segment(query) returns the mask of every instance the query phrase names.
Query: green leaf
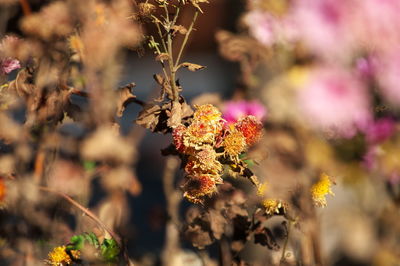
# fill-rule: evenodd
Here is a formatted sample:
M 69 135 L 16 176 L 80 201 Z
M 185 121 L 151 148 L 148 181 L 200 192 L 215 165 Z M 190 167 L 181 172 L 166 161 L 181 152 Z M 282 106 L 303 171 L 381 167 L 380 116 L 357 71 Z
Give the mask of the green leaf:
M 85 244 L 87 244 L 87 243 L 95 247 L 95 248 L 99 248 L 100 245 L 97 237 L 94 233 L 90 232 L 92 233 L 85 233 L 71 237 L 70 242 L 71 242 L 70 245 L 68 245 L 67 249 L 70 250 L 82 250 Z
M 252 159 L 247 159 L 249 160 L 244 160 L 244 161 L 247 165 L 249 167 L 253 166 L 255 163 Z
M 85 233 L 84 236 L 85 240 L 95 247 L 96 248 L 98 248 L 100 246 L 97 236 L 92 232 L 90 233 Z
M 96 165 L 97 164 L 93 161 L 84 161 L 83 164 L 83 166 L 86 171 L 90 171 L 94 169 L 95 169 Z
M 105 261 L 108 262 L 115 262 L 118 260 L 118 256 L 120 252 L 120 250 L 115 240 L 113 239 L 104 239 L 100 247 L 102 256 Z
M 82 235 L 74 235 L 76 236 L 72 236 L 70 240 L 71 243 L 70 244 L 68 247 L 69 250 L 73 249 L 76 250 L 82 250 L 84 243 L 84 236 Z

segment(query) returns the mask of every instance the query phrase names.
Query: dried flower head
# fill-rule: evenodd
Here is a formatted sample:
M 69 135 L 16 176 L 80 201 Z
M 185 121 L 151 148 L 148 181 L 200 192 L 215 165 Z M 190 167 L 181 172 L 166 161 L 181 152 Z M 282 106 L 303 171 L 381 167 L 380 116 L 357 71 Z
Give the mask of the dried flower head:
M 194 113 L 194 119 L 196 120 L 205 121 L 212 122 L 210 123 L 216 122 L 218 123 L 221 119 L 222 115 L 220 111 L 216 107 L 211 104 L 203 104 L 205 105 L 195 106 L 196 110 Z
M 56 247 L 48 254 L 49 260 L 46 262 L 50 265 L 56 266 L 67 265 L 71 265 L 72 261 L 72 260 L 66 251 L 66 246 L 59 246 L 57 247 Z
M 334 194 L 331 190 L 332 183 L 328 175 L 324 173 L 322 173 L 318 182 L 313 185 L 310 190 L 311 191 L 311 195 L 315 205 L 319 207 L 325 207 L 327 204 L 325 196 L 328 194 L 334 195 Z
M 153 4 L 145 2 L 146 3 L 140 3 L 138 6 L 139 10 L 139 14 L 143 17 L 150 17 L 154 11 L 156 7 Z
M 241 119 L 236 123 L 235 124 L 235 128 L 242 133 L 246 140 L 247 145 L 251 146 L 258 142 L 262 135 L 262 127 L 263 129 L 262 123 L 254 116 L 250 115 Z
M 284 214 L 286 212 L 288 207 L 287 203 L 277 199 L 265 199 L 262 203 L 266 210 L 266 213 L 270 215 L 277 214 L 281 213 L 280 212 L 280 210 L 283 210 Z
M 187 129 L 183 137 L 183 142 L 185 146 L 194 148 L 197 150 L 201 149 L 202 145 L 207 144 L 213 144 L 215 141 L 215 137 L 220 130 L 218 126 L 214 124 L 203 121 L 195 120 Z
M 204 173 L 214 174 L 218 175 L 222 170 L 222 165 L 217 159 L 217 154 L 213 147 L 209 145 L 205 145 L 202 150 L 195 154 L 194 158 L 195 164 L 194 163 L 194 168 L 198 168 Z
M 185 197 L 190 201 L 194 203 L 202 203 L 203 201 L 203 197 L 205 196 L 209 196 L 215 192 L 217 191 L 216 184 L 215 180 L 212 175 L 200 175 L 198 176 L 188 176 L 189 178 L 183 187 L 184 191 L 184 197 Z
M 224 138 L 223 145 L 226 153 L 231 156 L 236 156 L 245 151 L 246 147 L 246 140 L 244 136 L 240 131 L 234 130 Z
M 180 124 L 182 125 L 177 126 L 172 132 L 173 142 L 178 152 L 185 153 L 186 148 L 183 142 L 183 137 L 187 129 L 184 125 Z

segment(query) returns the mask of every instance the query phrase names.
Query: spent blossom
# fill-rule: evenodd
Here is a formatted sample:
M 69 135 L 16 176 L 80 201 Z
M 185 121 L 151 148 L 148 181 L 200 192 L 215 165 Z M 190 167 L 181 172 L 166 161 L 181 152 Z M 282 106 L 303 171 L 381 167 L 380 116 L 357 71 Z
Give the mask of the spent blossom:
M 190 201 L 196 203 L 202 203 L 205 197 L 210 196 L 217 191 L 217 184 L 222 184 L 223 164 L 233 168 L 234 166 L 237 171 L 240 166 L 244 167 L 245 163 L 241 161 L 239 156 L 258 141 L 262 133 L 262 123 L 254 116 L 245 116 L 235 123 L 229 126 L 225 120 L 221 118 L 221 113 L 217 108 L 210 104 L 195 106 L 195 110 L 192 121 L 187 126 L 182 124 L 175 127 L 172 134 L 174 146 L 183 159 L 184 164 L 183 167 L 186 173 L 186 181 L 182 187 L 184 191 L 184 196 Z

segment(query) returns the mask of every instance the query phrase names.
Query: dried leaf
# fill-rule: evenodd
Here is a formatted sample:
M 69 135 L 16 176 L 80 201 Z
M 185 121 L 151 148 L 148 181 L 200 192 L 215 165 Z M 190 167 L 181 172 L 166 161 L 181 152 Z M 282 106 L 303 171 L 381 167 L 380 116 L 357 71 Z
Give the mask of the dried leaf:
M 227 221 L 222 214 L 218 211 L 214 210 L 210 210 L 209 213 L 210 225 L 213 235 L 216 239 L 221 239 L 221 237 L 223 234 L 225 230 L 225 227 L 227 223 Z
M 181 102 L 182 115 L 182 119 L 185 118 L 187 118 L 193 115 L 194 112 L 190 105 L 186 103 L 187 102 L 183 99 L 182 98 L 183 102 Z
M 119 162 L 128 163 L 133 160 L 134 153 L 134 149 L 132 145 L 130 145 L 128 141 L 119 135 L 115 134 L 115 133 L 111 127 L 101 127 L 90 137 L 83 142 L 81 153 L 82 153 L 83 158 L 90 160 L 99 161 L 104 161 Z
M 175 101 L 172 102 L 172 107 L 170 111 L 168 111 L 169 118 L 167 124 L 169 127 L 174 128 L 181 124 L 182 116 L 182 107 L 180 103 Z
M 174 34 L 178 32 L 179 33 L 183 35 L 185 35 L 187 33 L 187 29 L 183 26 L 181 25 L 174 25 L 172 28 Z
M 166 53 L 162 53 L 158 55 L 157 55 L 155 59 L 157 61 L 162 61 L 160 62 L 165 61 L 166 61 L 170 59 L 170 56 Z
M 15 91 L 19 97 L 27 97 L 35 92 L 35 87 L 33 83 L 33 78 L 32 73 L 29 69 L 25 68 L 18 72 L 16 79 L 10 82 L 9 86 L 9 90 L 11 91 Z
M 192 63 L 186 62 L 185 62 L 180 65 L 181 66 L 187 68 L 188 70 L 194 72 L 205 68 L 205 66 L 200 65 Z
M 196 225 L 190 225 L 186 230 L 184 234 L 187 239 L 193 244 L 193 246 L 200 248 L 198 249 L 203 249 L 204 247 L 209 245 L 213 243 L 213 241 L 211 237 L 209 232 L 202 229 L 204 228 L 198 224 L 194 224 Z
M 131 83 L 126 86 L 122 87 L 123 88 L 118 89 L 119 97 L 117 105 L 117 116 L 120 117 L 122 116 L 126 106 L 134 99 L 137 97 L 131 93 L 133 92 L 130 90 L 137 85 L 133 84 L 135 83 Z
M 147 106 L 140 112 L 136 121 L 137 124 L 154 131 L 154 130 L 159 122 L 159 116 L 161 111 L 161 107 L 159 105 L 153 104 L 155 105 L 149 105 Z

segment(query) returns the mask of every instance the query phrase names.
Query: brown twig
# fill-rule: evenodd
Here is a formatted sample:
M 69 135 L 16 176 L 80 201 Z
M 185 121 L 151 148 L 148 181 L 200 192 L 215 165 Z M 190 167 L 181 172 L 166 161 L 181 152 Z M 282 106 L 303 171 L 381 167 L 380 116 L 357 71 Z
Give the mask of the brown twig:
M 28 0 L 19 0 L 21 6 L 23 11 L 24 16 L 27 16 L 31 14 L 32 13 L 31 8 L 29 4 Z
M 117 242 L 120 247 L 122 247 L 122 245 L 121 238 L 114 232 L 110 229 L 92 212 L 87 208 L 83 206 L 66 194 L 48 187 L 39 186 L 39 189 L 50 193 L 55 194 L 63 198 L 79 209 L 83 212 L 90 218 L 94 221 L 104 230 Z

